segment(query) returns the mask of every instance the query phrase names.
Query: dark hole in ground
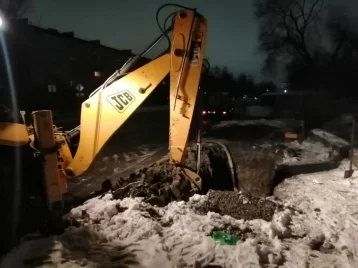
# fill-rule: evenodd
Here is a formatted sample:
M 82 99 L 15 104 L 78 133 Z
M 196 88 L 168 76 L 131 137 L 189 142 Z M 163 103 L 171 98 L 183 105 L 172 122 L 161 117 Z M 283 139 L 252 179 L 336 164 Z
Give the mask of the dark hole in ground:
M 232 179 L 228 158 L 224 150 L 220 145 L 210 143 L 205 145 L 203 149 L 202 158 L 201 169 L 199 173 L 203 180 L 203 188 L 202 193 L 205 194 L 211 189 L 214 190 L 234 190 L 234 183 Z
M 264 197 L 272 195 L 274 186 L 276 162 L 281 158 L 281 154 L 275 146 L 266 147 L 254 146 L 240 142 L 226 143 L 230 150 L 234 162 L 236 175 L 238 183 L 239 190 L 247 194 L 260 197 Z

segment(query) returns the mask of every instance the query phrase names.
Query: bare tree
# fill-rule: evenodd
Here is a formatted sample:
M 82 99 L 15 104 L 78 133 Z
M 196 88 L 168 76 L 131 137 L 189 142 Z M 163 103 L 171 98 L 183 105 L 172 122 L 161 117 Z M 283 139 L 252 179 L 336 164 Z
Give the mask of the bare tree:
M 323 27 L 320 28 L 322 39 L 320 50 L 314 51 L 314 63 L 309 65 L 301 57 L 297 56 L 290 60 L 290 62 L 286 65 L 287 77 L 291 84 L 298 88 L 305 89 L 314 89 L 334 92 L 338 94 L 351 94 L 353 89 L 355 90 L 357 84 L 358 60 L 358 18 L 350 16 L 348 10 L 343 6 L 338 6 L 334 5 L 329 9 L 324 19 Z
M 321 12 L 324 4 L 324 0 L 255 0 L 255 15 L 259 22 L 259 50 L 266 54 L 264 70 L 273 70 L 277 62 L 283 59 L 287 62 L 292 58 L 297 56 L 308 63 L 312 62 L 314 55 L 314 49 L 311 49 L 310 45 L 307 39 L 309 34 L 320 19 Z
M 330 10 L 327 17 L 326 23 L 326 27 L 330 40 L 331 45 L 332 47 L 331 52 L 332 56 L 329 63 L 333 66 L 337 66 L 339 60 L 345 57 L 344 53 L 348 53 L 352 54 L 347 57 L 353 60 L 358 60 L 352 53 L 353 51 L 357 52 L 358 38 L 358 18 L 350 16 L 346 7 L 342 6 L 333 6 Z M 348 59 L 344 59 L 345 62 Z
M 18 19 L 24 16 L 32 7 L 33 1 L 29 0 L 0 0 L 0 9 L 2 14 L 11 19 Z

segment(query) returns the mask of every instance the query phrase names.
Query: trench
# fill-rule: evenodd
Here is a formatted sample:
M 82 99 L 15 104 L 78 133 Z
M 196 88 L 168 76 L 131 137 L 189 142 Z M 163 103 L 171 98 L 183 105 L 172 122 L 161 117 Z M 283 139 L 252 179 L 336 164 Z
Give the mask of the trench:
M 344 158 L 348 158 L 348 148 L 336 148 L 332 146 L 331 156 L 326 161 L 314 162 L 308 162 L 285 164 L 280 163 L 283 157 L 283 151 L 288 149 L 282 144 L 277 144 L 276 146 L 268 147 L 252 146 L 252 144 L 237 142 L 225 142 L 224 145 L 228 151 L 226 159 L 231 158 L 235 180 L 237 190 L 249 196 L 264 197 L 272 196 L 275 188 L 286 179 L 302 174 L 307 174 L 328 171 L 338 168 Z M 229 181 L 229 172 L 224 170 L 223 174 Z M 206 179 L 210 180 L 218 180 L 214 177 Z M 220 183 L 219 181 L 215 181 L 210 184 Z M 221 166 L 225 170 L 225 164 Z

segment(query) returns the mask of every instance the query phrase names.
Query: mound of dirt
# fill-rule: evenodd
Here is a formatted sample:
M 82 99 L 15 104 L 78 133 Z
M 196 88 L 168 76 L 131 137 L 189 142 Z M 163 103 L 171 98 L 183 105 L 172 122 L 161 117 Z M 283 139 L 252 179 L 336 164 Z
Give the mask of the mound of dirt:
M 201 204 L 200 207 L 197 207 L 198 211 L 202 213 L 206 213 L 210 211 L 218 213 L 221 215 L 228 215 L 234 218 L 247 220 L 262 219 L 267 221 L 271 221 L 276 209 L 279 205 L 272 201 L 264 198 L 260 198 L 243 194 L 241 192 L 229 191 L 214 191 L 210 190 L 207 194 L 207 202 Z
M 171 164 L 168 159 L 155 163 L 148 167 L 139 170 L 131 175 L 127 179 L 120 178 L 117 182 L 115 186 L 109 185 L 105 187 L 107 191 L 112 189 L 114 198 L 118 199 L 122 199 L 126 197 L 144 197 L 145 201 L 153 205 L 164 206 L 173 201 L 187 201 L 194 193 L 206 193 L 208 189 L 225 190 L 233 190 L 233 184 L 228 167 L 227 156 L 219 145 L 211 144 L 204 147 L 201 152 L 200 170 L 199 173 L 202 179 L 202 190 L 200 191 L 187 179 L 181 167 Z M 186 160 L 184 165 L 195 172 L 197 159 L 195 148 L 189 148 L 187 154 Z
M 185 176 L 181 168 L 170 164 L 167 160 L 159 163 L 155 163 L 151 166 L 140 170 L 136 173 L 131 175 L 128 179 L 118 181 L 113 194 L 114 198 L 118 199 L 122 199 L 126 197 L 144 197 L 145 201 L 153 205 L 164 206 L 169 202 L 183 200 L 187 201 L 190 196 L 197 192 L 196 188 L 191 183 Z

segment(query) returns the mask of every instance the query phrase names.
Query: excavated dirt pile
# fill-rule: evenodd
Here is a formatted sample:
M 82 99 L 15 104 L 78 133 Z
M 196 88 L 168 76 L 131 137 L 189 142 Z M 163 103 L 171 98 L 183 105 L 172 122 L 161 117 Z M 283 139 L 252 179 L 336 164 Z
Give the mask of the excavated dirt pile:
M 242 194 L 241 192 L 229 191 L 218 191 L 210 190 L 207 194 L 206 202 L 201 204 L 197 208 L 198 212 L 206 214 L 209 211 L 218 213 L 222 215 L 228 215 L 238 219 L 250 220 L 259 219 L 263 219 L 267 221 L 271 221 L 276 209 L 279 206 L 278 203 L 272 201 L 265 198 L 260 198 L 248 195 Z
M 175 200 L 188 200 L 189 197 L 196 192 L 194 187 L 191 185 L 190 181 L 186 179 L 180 168 L 172 165 L 167 161 L 159 163 L 156 163 L 149 167 L 140 170 L 136 173 L 131 175 L 129 179 L 118 181 L 114 193 L 113 192 L 114 198 L 120 199 L 131 196 L 132 197 L 144 197 L 145 201 L 153 205 L 164 206 L 168 203 Z
M 247 220 L 260 219 L 271 221 L 273 215 L 277 207 L 276 203 L 264 198 L 255 197 L 234 191 L 233 183 L 226 155 L 221 146 L 214 144 L 206 144 L 201 153 L 201 165 L 199 173 L 203 181 L 203 191 L 199 192 L 182 173 L 180 168 L 170 164 L 168 158 L 156 163 L 133 174 L 128 179 L 120 179 L 112 190 L 114 198 L 121 199 L 127 197 L 143 197 L 146 202 L 155 205 L 163 207 L 172 201 L 188 201 L 195 193 L 206 194 L 205 202 L 200 202 L 200 206 L 196 207 L 198 213 L 216 212 L 222 215 L 229 215 L 235 218 Z M 194 148 L 189 148 L 185 165 L 195 171 L 196 167 L 196 153 Z
M 114 197 L 120 199 L 127 197 L 143 197 L 145 201 L 153 205 L 164 206 L 172 201 L 187 201 L 189 197 L 199 192 L 184 175 L 181 168 L 170 164 L 168 158 L 164 160 L 153 164 L 134 173 L 127 179 L 120 178 L 116 184 L 112 189 Z M 221 147 L 216 145 L 211 145 L 204 148 L 201 153 L 201 164 L 199 173 L 203 181 L 203 194 L 209 189 L 228 190 L 233 190 L 233 183 L 231 179 L 226 156 Z M 196 153 L 194 148 L 189 148 L 186 159 L 185 166 L 196 171 Z

